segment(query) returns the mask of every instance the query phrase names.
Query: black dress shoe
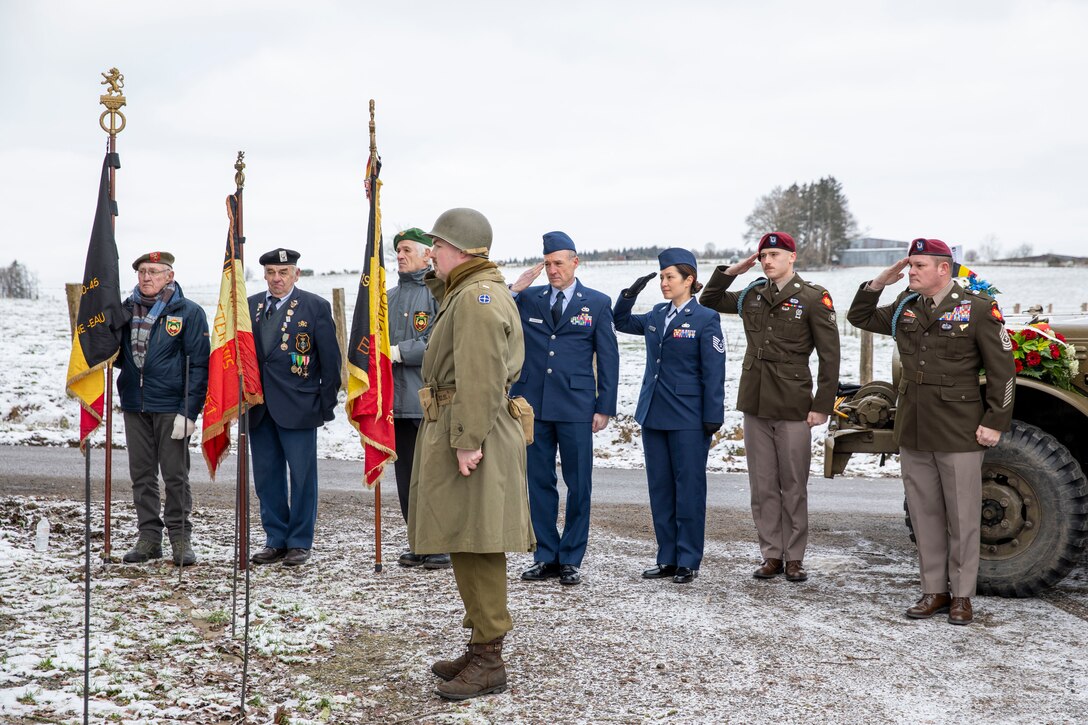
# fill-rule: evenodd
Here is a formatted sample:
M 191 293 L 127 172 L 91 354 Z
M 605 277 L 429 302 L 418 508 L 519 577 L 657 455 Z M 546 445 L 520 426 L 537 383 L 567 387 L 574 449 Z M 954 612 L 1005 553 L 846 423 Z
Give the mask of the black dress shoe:
M 675 570 L 673 578 L 673 582 L 679 584 L 692 582 L 698 575 L 698 570 L 694 570 L 688 567 L 677 566 Z
M 528 581 L 540 581 L 561 576 L 560 566 L 558 563 L 550 562 L 536 562 L 532 567 L 522 572 L 521 579 Z
M 677 566 L 669 564 L 665 565 L 659 564 L 653 568 L 642 571 L 642 577 L 648 579 L 654 579 L 667 578 L 673 576 L 677 570 Z
M 284 558 L 287 552 L 287 548 L 264 547 L 262 550 L 252 556 L 250 561 L 255 564 L 271 564 Z
M 560 566 L 560 583 L 564 585 L 576 585 L 581 583 L 581 576 L 579 568 L 573 565 L 565 564 Z
M 300 548 L 290 548 L 284 558 L 282 563 L 286 566 L 298 566 L 306 563 L 309 559 L 311 555 L 310 549 Z

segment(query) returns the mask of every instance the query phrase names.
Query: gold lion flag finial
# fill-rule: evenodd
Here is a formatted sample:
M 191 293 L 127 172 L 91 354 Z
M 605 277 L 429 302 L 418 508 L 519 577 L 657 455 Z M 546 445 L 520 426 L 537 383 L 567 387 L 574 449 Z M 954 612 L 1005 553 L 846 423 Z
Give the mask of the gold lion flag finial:
M 120 110 L 126 103 L 126 98 L 121 92 L 124 87 L 124 75 L 115 67 L 101 74 L 104 79 L 100 84 L 108 86 L 106 94 L 100 97 L 100 104 L 107 108 L 100 116 L 100 127 L 112 137 L 119 133 L 125 128 L 126 118 Z M 108 127 L 105 122 L 107 114 L 110 118 Z M 118 117 L 121 121 L 118 126 Z

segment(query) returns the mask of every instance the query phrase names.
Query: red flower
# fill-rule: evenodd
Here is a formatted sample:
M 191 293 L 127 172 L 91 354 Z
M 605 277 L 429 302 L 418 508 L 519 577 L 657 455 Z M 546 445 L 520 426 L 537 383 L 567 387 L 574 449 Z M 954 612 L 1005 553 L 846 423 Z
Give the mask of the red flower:
M 1015 363 L 1015 370 L 1018 375 L 1023 370 L 1024 366 L 1022 361 L 1016 358 Z
M 1061 348 L 1056 344 L 1051 344 L 1049 349 L 1051 358 L 1056 360 L 1061 357 Z
M 1038 333 L 1034 330 L 1029 328 L 1025 328 L 1021 333 L 1024 340 L 1033 340 L 1038 337 Z
M 1040 365 L 1042 361 L 1041 355 L 1035 351 L 1029 351 L 1026 355 L 1026 362 L 1029 367 L 1036 367 Z
M 1065 336 L 1060 333 L 1055 332 L 1055 335 L 1057 339 L 1061 342 L 1066 342 L 1066 340 Z
M 1015 351 L 1020 349 L 1020 345 L 1019 344 L 1015 338 L 1011 338 L 1012 350 Z

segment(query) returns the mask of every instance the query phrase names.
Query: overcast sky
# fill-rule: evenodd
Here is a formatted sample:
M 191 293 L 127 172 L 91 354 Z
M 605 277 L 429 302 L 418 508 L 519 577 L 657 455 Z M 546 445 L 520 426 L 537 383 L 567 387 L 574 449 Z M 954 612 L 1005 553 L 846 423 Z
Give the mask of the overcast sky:
M 775 187 L 832 175 L 841 181 L 860 226 L 871 235 L 902 240 L 926 235 L 971 248 L 992 235 L 1007 249 L 1029 242 L 1037 252 L 1084 254 L 1088 240 L 1087 135 L 1088 2 L 980 2 L 354 2 L 43 2 L 0 0 L 0 69 L 6 100 L 0 117 L 3 263 L 25 261 L 47 286 L 81 279 L 106 135 L 98 127 L 101 72 L 115 65 L 125 74 L 128 127 L 119 137 L 118 242 L 125 286 L 130 259 L 155 248 L 176 253 L 179 282 L 216 281 L 226 232 L 224 198 L 233 191 L 234 155 L 247 151 L 246 230 L 249 258 L 282 244 L 302 252 L 301 265 L 320 270 L 360 267 L 366 228 L 362 179 L 368 148 L 368 100 L 376 99 L 386 238 L 407 225 L 428 228 L 445 208 L 471 205 L 492 220 L 497 258 L 539 254 L 542 232 L 561 228 L 585 249 L 651 244 L 739 246 L 755 201 Z

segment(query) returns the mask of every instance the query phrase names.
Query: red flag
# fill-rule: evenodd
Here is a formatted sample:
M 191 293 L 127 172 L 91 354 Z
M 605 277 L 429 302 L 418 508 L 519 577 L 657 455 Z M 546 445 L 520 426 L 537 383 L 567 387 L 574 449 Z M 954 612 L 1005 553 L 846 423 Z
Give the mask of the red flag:
M 350 422 L 359 433 L 364 450 L 365 485 L 369 488 L 381 477 L 385 464 L 396 460 L 393 414 L 393 383 L 388 324 L 388 309 L 381 229 L 379 162 L 367 164 L 370 204 L 366 256 L 354 311 L 347 353 L 348 383 L 346 410 Z
M 208 390 L 203 412 L 202 446 L 205 459 L 211 476 L 214 480 L 218 465 L 228 453 L 230 442 L 230 423 L 239 417 L 239 382 L 241 381 L 245 403 L 249 406 L 263 403 L 263 395 L 257 362 L 245 285 L 243 262 L 238 253 L 241 241 L 237 235 L 235 220 L 241 203 L 242 189 L 227 197 L 227 209 L 229 226 L 218 305 L 212 329 Z
M 81 407 L 80 434 L 80 448 L 84 449 L 87 439 L 103 420 L 105 385 L 105 369 L 117 356 L 120 346 L 122 328 L 128 317 L 121 303 L 119 287 L 118 257 L 113 222 L 116 210 L 109 196 L 109 166 L 119 167 L 117 154 L 107 154 L 102 167 L 98 200 L 85 265 L 85 271 L 66 379 L 66 391 L 79 400 Z

